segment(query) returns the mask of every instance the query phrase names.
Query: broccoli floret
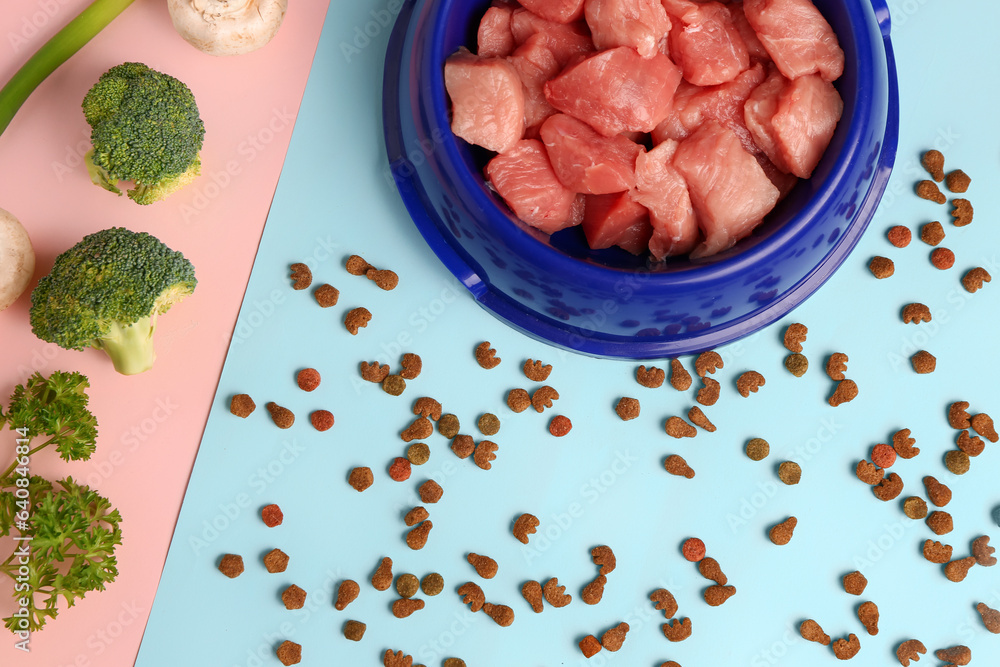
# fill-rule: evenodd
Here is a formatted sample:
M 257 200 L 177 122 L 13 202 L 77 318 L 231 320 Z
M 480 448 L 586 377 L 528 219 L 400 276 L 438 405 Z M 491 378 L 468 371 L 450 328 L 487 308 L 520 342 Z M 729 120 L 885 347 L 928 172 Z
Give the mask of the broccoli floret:
M 196 178 L 200 172 L 199 154 L 202 147 L 205 131 L 193 94 L 185 84 L 173 77 L 152 69 L 141 63 L 128 62 L 117 66 L 104 73 L 86 95 L 82 105 L 85 116 L 92 129 L 91 138 L 93 149 L 86 154 L 87 168 L 94 183 L 120 195 L 118 181 L 133 181 L 136 187 L 128 191 L 129 198 L 140 204 L 150 204 L 166 197 Z
M 119 373 L 129 375 L 143 372 L 151 368 L 155 359 L 153 338 L 158 316 L 194 291 L 197 282 L 192 264 L 179 252 L 173 251 L 149 233 L 136 233 L 124 228 L 111 228 L 87 236 L 79 243 L 57 257 L 50 274 L 42 278 L 32 293 L 30 320 L 35 336 L 66 349 L 81 350 L 89 346 L 105 350 Z

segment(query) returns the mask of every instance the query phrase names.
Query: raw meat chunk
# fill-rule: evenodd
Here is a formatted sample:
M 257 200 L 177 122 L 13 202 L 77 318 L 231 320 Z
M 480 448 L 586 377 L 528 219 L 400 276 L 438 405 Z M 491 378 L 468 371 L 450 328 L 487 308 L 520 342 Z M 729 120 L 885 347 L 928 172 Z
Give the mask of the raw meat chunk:
M 765 173 L 754 156 L 744 150 L 738 137 L 730 130 L 715 121 L 706 121 L 694 134 L 679 144 L 672 163 L 687 182 L 692 203 L 705 239 L 691 253 L 692 258 L 708 256 L 727 249 L 749 233 L 774 206 L 780 194 Z
M 653 232 L 649 242 L 649 250 L 656 259 L 690 252 L 699 240 L 699 230 L 688 188 L 683 175 L 671 164 L 678 147 L 678 142 L 667 139 L 650 151 L 640 154 L 636 162 L 636 189 L 631 193 L 632 199 L 648 209 Z
M 494 3 L 485 13 L 479 25 L 477 37 L 478 48 L 477 53 L 480 57 L 505 57 L 511 54 L 515 47 L 514 37 L 511 28 L 511 17 L 514 10 L 514 5 L 503 3 Z
M 516 44 L 521 45 L 534 34 L 543 34 L 547 45 L 562 67 L 582 54 L 591 53 L 595 50 L 592 39 L 585 23 L 581 21 L 565 24 L 546 20 L 523 8 L 517 8 L 511 15 L 511 30 Z
M 780 94 L 777 109 L 771 121 L 779 152 L 792 174 L 801 178 L 809 178 L 831 140 L 843 109 L 842 99 L 832 84 L 818 75 L 805 75 L 791 81 Z
M 790 173 L 790 167 L 779 150 L 776 139 L 772 120 L 777 109 L 779 96 L 789 82 L 775 67 L 771 66 L 766 80 L 753 90 L 746 102 L 744 108 L 745 123 L 755 143 L 778 169 L 786 173 Z
M 517 72 L 512 65 L 501 59 L 477 57 L 463 47 L 446 60 L 444 75 L 446 88 L 452 103 L 452 131 L 467 142 L 501 153 L 509 149 L 522 137 L 524 130 L 524 90 Z
M 747 19 L 782 74 L 790 80 L 808 74 L 817 73 L 828 81 L 834 81 L 842 74 L 844 66 L 844 54 L 830 25 L 810 0 L 744 0 L 744 10 Z
M 770 56 L 754 30 L 747 20 L 744 10 L 742 0 L 738 0 L 730 3 L 729 8 L 734 23 L 747 48 L 751 61 L 764 62 L 770 62 Z
M 547 45 L 548 41 L 546 35 L 537 33 L 532 35 L 514 51 L 508 60 L 517 71 L 524 87 L 525 103 L 525 127 L 531 130 L 557 111 L 545 99 L 543 85 L 560 71 L 561 66 Z
M 600 52 L 564 69 L 559 75 L 545 84 L 545 95 L 552 106 L 589 124 L 600 133 L 610 137 L 625 131 L 651 132 L 668 114 L 673 96 L 681 77 L 680 69 L 665 55 L 659 53 L 649 58 L 643 58 L 632 47 L 618 47 Z
M 615 245 L 635 255 L 642 255 L 647 253 L 650 240 L 653 230 L 650 224 L 647 220 L 641 220 L 627 228 L 617 240 Z
M 668 37 L 671 26 L 671 21 L 659 0 L 586 0 L 584 7 L 586 22 L 590 28 L 595 46 L 600 50 L 622 46 L 630 46 L 636 49 L 641 56 L 649 57 L 658 52 L 668 53 Z
M 577 20 L 582 17 L 584 0 L 520 0 L 520 4 L 528 10 L 546 20 L 558 23 L 567 23 Z
M 626 191 L 634 187 L 636 158 L 643 151 L 639 145 L 622 136 L 604 137 L 593 130 L 589 125 L 565 114 L 556 114 L 548 118 L 540 127 L 540 135 L 556 175 L 566 187 L 576 192 L 597 195 Z
M 670 53 L 682 70 L 684 79 L 693 84 L 702 86 L 719 84 L 730 81 L 749 66 L 749 53 L 726 5 L 714 1 L 698 5 L 695 12 L 686 7 L 671 31 L 670 40 Z M 672 7 L 667 6 L 668 14 Z
M 497 155 L 487 164 L 486 173 L 490 182 L 518 218 L 543 232 L 550 233 L 582 222 L 584 199 L 562 185 L 552 168 L 542 143 L 538 140 L 528 139 L 520 141 L 504 154 Z
M 631 234 L 628 230 L 640 222 L 648 224 L 649 214 L 646 208 L 633 200 L 629 193 L 623 192 L 605 195 L 585 195 L 586 204 L 582 226 L 589 246 L 594 249 L 603 249 L 616 245 L 619 239 Z

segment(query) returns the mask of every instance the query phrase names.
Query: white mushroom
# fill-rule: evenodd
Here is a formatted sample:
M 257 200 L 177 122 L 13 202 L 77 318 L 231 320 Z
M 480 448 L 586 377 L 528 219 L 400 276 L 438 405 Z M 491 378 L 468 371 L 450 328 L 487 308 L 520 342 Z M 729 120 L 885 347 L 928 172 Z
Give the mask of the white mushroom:
M 27 232 L 16 218 L 7 211 L 0 209 L 0 311 L 6 309 L 25 291 L 32 276 L 35 265 L 35 255 Z
M 177 32 L 188 42 L 203 52 L 218 56 L 236 55 L 251 52 L 267 44 L 277 32 L 282 22 L 287 6 L 287 0 L 168 0 L 168 9 Z

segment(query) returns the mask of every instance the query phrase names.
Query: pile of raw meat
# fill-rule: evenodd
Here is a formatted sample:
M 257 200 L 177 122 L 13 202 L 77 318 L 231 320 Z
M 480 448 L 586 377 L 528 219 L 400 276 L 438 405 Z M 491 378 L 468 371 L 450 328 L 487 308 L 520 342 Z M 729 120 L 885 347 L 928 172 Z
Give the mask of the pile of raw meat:
M 727 249 L 754 229 L 799 178 L 809 178 L 832 137 L 844 105 L 832 83 L 843 72 L 844 54 L 832 29 L 810 0 L 746 0 L 733 2 L 681 0 L 495 0 L 480 22 L 476 55 L 463 47 L 447 59 L 443 75 L 452 105 L 452 131 L 462 139 L 496 153 L 485 169 L 490 184 L 522 221 L 548 234 L 580 223 L 592 249 L 619 246 L 639 255 L 706 257 Z

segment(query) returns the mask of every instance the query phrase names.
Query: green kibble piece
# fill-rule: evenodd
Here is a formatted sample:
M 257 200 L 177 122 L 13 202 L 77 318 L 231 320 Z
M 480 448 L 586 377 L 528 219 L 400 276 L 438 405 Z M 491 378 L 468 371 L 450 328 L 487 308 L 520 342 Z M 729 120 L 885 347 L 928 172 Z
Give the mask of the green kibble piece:
M 384 391 L 389 394 L 394 396 L 398 396 L 402 394 L 406 387 L 406 380 L 399 375 L 387 375 L 381 385 Z
M 904 500 L 903 505 L 904 514 L 909 518 L 915 520 L 921 520 L 927 517 L 928 511 L 927 503 L 921 497 L 911 496 Z
M 966 452 L 959 450 L 953 450 L 946 453 L 944 460 L 946 468 L 955 475 L 961 475 L 966 473 L 970 468 L 970 458 Z
M 425 575 L 420 585 L 421 589 L 426 596 L 435 596 L 441 593 L 444 588 L 444 581 L 442 576 L 438 573 L 430 573 Z
M 458 435 L 460 428 L 460 423 L 458 417 L 450 413 L 442 415 L 438 421 L 437 426 L 439 433 L 445 437 L 451 439 Z
M 793 485 L 798 484 L 801 478 L 802 471 L 800 465 L 792 461 L 784 461 L 779 465 L 778 472 L 779 479 L 786 485 Z
M 800 377 L 804 375 L 808 369 L 808 359 L 802 354 L 798 353 L 794 353 L 787 356 L 784 363 L 787 370 L 796 377 Z
M 478 428 L 484 435 L 489 436 L 495 435 L 500 429 L 500 420 L 495 414 L 489 413 L 485 413 L 478 419 Z
M 419 591 L 420 587 L 418 578 L 412 574 L 406 573 L 398 576 L 395 583 L 397 593 L 403 598 L 411 598 Z
M 762 460 L 768 456 L 769 452 L 769 445 L 767 441 L 761 438 L 752 438 L 746 445 L 746 454 L 751 460 L 758 461 Z
M 407 450 L 406 457 L 413 465 L 422 465 L 428 461 L 430 456 L 430 448 L 424 443 L 417 442 L 410 445 Z

